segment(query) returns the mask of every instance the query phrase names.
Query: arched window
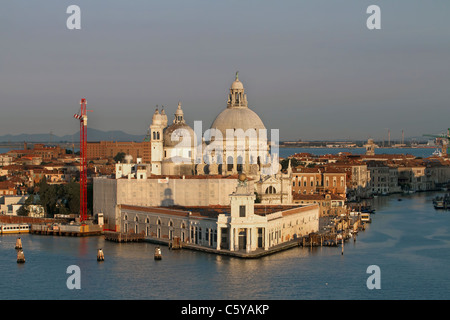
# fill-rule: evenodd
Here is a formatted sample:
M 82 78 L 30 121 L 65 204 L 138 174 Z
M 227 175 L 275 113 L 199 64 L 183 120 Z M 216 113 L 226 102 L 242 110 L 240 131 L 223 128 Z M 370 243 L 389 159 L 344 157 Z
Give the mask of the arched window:
M 276 189 L 272 186 L 270 186 L 266 189 L 265 193 L 268 194 L 274 194 L 276 193 Z
M 242 168 L 243 160 L 242 156 L 238 156 L 237 159 L 237 170 L 240 174 L 242 172 Z
M 227 156 L 227 169 L 228 171 L 232 171 L 233 169 L 233 157 L 229 156 L 228 158 Z

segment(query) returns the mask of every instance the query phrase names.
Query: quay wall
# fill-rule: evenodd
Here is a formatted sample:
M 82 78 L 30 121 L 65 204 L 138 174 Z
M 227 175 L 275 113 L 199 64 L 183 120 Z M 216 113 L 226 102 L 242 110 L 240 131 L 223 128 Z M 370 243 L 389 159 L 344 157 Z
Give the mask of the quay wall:
M 44 218 L 28 217 L 24 216 L 6 215 L 0 215 L 0 223 L 14 224 L 18 223 L 29 224 L 53 223 L 59 223 L 64 221 L 65 220 L 49 218 Z

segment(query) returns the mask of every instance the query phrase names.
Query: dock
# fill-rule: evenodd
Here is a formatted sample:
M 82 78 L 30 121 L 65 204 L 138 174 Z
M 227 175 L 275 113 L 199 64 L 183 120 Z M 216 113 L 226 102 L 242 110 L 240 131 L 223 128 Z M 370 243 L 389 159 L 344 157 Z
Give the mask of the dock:
M 145 237 L 144 233 L 138 233 L 130 232 L 126 233 L 109 231 L 105 231 L 104 234 L 105 240 L 121 243 L 132 242 L 138 242 L 142 241 L 146 238 Z
M 35 234 L 42 235 L 65 236 L 73 236 L 77 237 L 88 236 L 98 236 L 103 234 L 103 230 L 101 226 L 95 225 L 69 224 L 32 224 L 31 226 L 30 233 Z

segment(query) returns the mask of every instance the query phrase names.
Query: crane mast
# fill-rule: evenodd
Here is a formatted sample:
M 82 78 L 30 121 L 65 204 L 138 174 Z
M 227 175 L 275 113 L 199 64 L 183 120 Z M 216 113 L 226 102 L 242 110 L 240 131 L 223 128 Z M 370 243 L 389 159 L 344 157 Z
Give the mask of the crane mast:
M 86 153 L 87 131 L 87 120 L 86 99 L 82 98 L 80 102 L 80 113 L 73 116 L 80 121 L 80 154 L 81 152 L 80 161 L 80 221 L 83 225 L 87 219 L 87 170 Z

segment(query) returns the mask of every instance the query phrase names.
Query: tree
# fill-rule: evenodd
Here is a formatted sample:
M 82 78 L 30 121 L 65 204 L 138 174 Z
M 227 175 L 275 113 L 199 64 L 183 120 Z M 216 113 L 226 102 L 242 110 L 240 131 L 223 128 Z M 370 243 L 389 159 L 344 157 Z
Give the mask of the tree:
M 70 213 L 79 213 L 80 207 L 80 187 L 79 183 L 75 182 L 70 182 L 64 186 L 64 195 L 66 202 L 65 200 L 66 205 L 69 210 Z
M 295 158 L 286 158 L 282 160 L 281 159 L 280 163 L 282 166 L 282 171 L 286 170 L 289 164 L 289 160 L 291 160 L 291 167 L 294 168 L 300 165 L 301 165 L 301 161 Z
M 56 206 L 58 198 L 58 186 L 56 185 L 49 185 L 44 177 L 39 183 L 38 188 L 39 186 L 39 190 L 38 192 L 40 200 L 39 199 L 40 204 L 44 207 L 45 211 L 49 216 L 53 217 L 56 212 L 57 214 L 57 206 Z
M 114 158 L 113 158 L 116 163 L 121 162 L 123 162 L 124 159 L 126 154 L 123 152 L 118 152 Z
M 32 195 L 30 195 L 25 201 L 23 205 L 21 206 L 17 212 L 17 215 L 22 216 L 28 216 L 29 214 L 29 209 L 28 207 L 33 204 L 34 204 L 34 196 Z

